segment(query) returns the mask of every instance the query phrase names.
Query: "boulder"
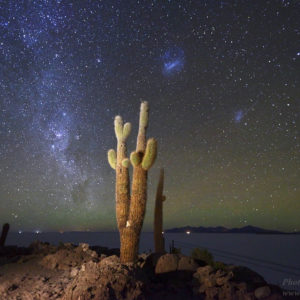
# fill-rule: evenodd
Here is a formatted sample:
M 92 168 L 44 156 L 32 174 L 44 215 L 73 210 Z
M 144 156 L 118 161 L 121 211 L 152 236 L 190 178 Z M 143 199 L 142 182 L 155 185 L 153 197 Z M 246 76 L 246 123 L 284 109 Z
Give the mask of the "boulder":
M 144 253 L 138 256 L 137 266 L 143 270 L 148 276 L 153 276 L 155 273 L 155 268 L 159 259 L 162 255 L 163 254 L 157 253 Z
M 116 266 L 120 267 L 120 258 L 118 256 L 114 255 L 110 256 L 104 258 L 100 261 L 99 265 L 104 268 L 110 268 L 108 267 L 114 268 Z
M 171 272 L 173 272 L 177 270 L 177 268 L 179 260 L 179 256 L 176 254 L 165 254 L 161 256 L 160 256 L 155 267 L 155 273 L 157 274 L 161 274 Z

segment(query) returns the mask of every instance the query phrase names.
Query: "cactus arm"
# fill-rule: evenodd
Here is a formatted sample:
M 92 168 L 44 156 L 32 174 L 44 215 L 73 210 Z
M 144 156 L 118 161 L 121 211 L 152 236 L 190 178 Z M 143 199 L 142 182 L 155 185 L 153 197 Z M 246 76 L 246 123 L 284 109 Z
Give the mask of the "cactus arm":
M 122 140 L 123 132 L 123 121 L 121 116 L 116 116 L 114 122 L 115 135 L 116 135 L 118 141 L 121 141 Z
M 134 151 L 134 152 L 131 153 L 130 158 L 131 163 L 133 166 L 134 167 L 138 166 L 141 162 L 141 155 L 138 153 Z
M 117 159 L 116 153 L 114 149 L 110 149 L 108 152 L 108 161 L 112 169 L 116 169 L 116 165 Z
M 136 152 L 140 152 L 143 153 L 145 152 L 146 144 L 146 131 L 148 124 L 148 119 L 149 109 L 148 102 L 145 101 L 141 103 L 140 112 L 139 123 L 139 127 L 137 141 Z
M 131 123 L 127 122 L 126 124 L 125 122 L 123 129 L 122 134 L 122 138 L 125 142 L 130 134 L 131 130 Z
M 127 158 L 126 158 L 122 160 L 122 166 L 126 168 L 129 168 L 130 164 L 130 160 Z
M 146 150 L 141 164 L 143 169 L 145 170 L 149 170 L 154 163 L 156 158 L 157 152 L 157 141 L 153 138 L 152 138 L 147 141 L 147 143 Z

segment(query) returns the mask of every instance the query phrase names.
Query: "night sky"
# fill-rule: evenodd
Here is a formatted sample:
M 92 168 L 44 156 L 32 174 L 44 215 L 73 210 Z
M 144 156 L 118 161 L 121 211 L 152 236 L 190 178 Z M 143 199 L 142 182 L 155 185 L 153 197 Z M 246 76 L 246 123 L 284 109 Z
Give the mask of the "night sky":
M 279 230 L 300 230 L 300 139 L 299 130 L 300 90 L 299 86 L 300 34 L 299 18 L 300 2 L 296 0 L 266 1 L 257 0 L 219 1 L 208 0 L 190 1 L 119 1 L 9 0 L 0 3 L 0 221 L 10 223 L 13 230 L 116 230 L 114 188 L 115 174 L 107 162 L 107 150 L 117 147 L 113 124 L 114 116 L 119 114 L 134 127 L 128 143 L 129 154 L 135 147 L 140 101 L 149 101 L 150 113 L 148 136 L 158 139 L 158 159 L 149 173 L 148 201 L 144 230 L 152 230 L 155 191 L 160 167 L 165 167 L 165 192 L 167 199 L 164 204 L 165 228 L 184 225 L 241 227 L 249 224 Z

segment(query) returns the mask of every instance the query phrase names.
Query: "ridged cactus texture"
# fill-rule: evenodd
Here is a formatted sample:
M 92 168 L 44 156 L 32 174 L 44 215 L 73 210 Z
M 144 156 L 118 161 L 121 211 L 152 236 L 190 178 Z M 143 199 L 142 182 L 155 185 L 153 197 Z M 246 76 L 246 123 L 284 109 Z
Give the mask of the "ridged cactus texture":
M 2 232 L 0 239 L 0 247 L 3 247 L 5 244 L 6 238 L 9 230 L 9 226 L 10 227 L 8 223 L 6 223 L 3 225 Z
M 163 233 L 163 203 L 166 199 L 167 198 L 163 195 L 164 179 L 164 169 L 161 169 L 160 172 L 159 180 L 156 193 L 155 209 L 154 220 L 154 238 L 155 252 L 160 253 L 166 252 L 165 251 L 165 246 Z
M 148 124 L 148 112 L 149 110 L 147 102 L 142 102 L 140 109 L 139 128 L 138 132 L 136 150 L 132 152 L 129 160 L 127 153 L 126 141 L 131 131 L 131 124 L 126 122 L 123 126 L 123 121 L 120 116 L 116 116 L 114 123 L 115 133 L 117 140 L 117 152 L 112 149 L 108 151 L 108 161 L 110 165 L 116 172 L 116 186 L 115 190 L 116 200 L 116 214 L 121 243 L 120 252 L 120 258 L 122 263 L 134 262 L 137 258 L 138 254 L 139 240 L 145 214 L 147 197 L 147 172 L 155 162 L 157 151 L 157 143 L 155 139 L 151 138 L 146 143 L 146 131 Z M 129 172 L 130 162 L 133 167 L 133 177 L 131 190 L 130 194 L 130 183 Z

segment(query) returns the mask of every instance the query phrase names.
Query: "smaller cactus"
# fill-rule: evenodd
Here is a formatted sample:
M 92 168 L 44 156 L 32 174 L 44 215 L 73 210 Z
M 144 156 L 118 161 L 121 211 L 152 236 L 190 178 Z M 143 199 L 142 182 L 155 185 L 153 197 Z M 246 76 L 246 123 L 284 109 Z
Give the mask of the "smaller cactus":
M 160 253 L 166 252 L 165 251 L 165 243 L 163 233 L 163 203 L 166 199 L 166 195 L 163 195 L 164 179 L 164 171 L 163 167 L 160 171 L 160 173 L 159 180 L 156 193 L 155 209 L 154 218 L 154 238 L 155 252 Z
M 2 232 L 0 239 L 0 247 L 3 247 L 5 244 L 6 238 L 9 230 L 9 226 L 10 227 L 8 223 L 6 223 L 3 225 Z

